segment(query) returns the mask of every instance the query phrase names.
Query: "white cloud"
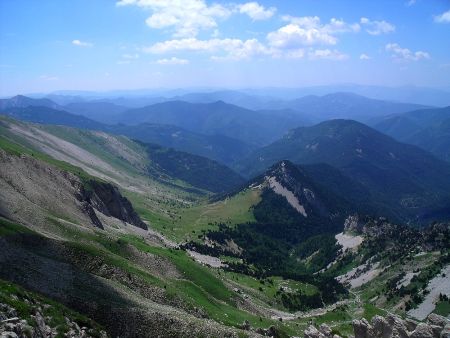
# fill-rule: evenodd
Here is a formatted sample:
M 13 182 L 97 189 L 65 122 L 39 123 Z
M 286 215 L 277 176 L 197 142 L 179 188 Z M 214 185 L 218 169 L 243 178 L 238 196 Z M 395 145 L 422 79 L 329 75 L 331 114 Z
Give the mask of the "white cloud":
M 170 40 L 157 43 L 152 46 L 144 48 L 144 51 L 149 53 L 160 54 L 172 52 L 191 51 L 204 52 L 218 54 L 213 57 L 214 60 L 225 59 L 232 59 L 234 60 L 247 59 L 255 55 L 270 54 L 270 51 L 256 39 L 243 40 L 237 39 L 219 39 L 199 40 L 195 38 L 190 38 L 186 39 Z
M 424 59 L 429 59 L 431 58 L 429 54 L 429 53 L 422 51 L 418 51 L 414 52 L 406 48 L 404 48 L 400 47 L 397 43 L 390 43 L 385 46 L 385 50 L 392 52 L 392 56 L 395 60 L 402 61 L 418 61 Z
M 139 59 L 140 55 L 136 53 L 137 54 L 123 54 L 122 57 L 124 59 L 130 60 L 134 60 Z
M 208 29 L 213 29 L 217 27 L 216 19 L 225 18 L 231 14 L 231 10 L 219 4 L 215 4 L 208 6 L 204 0 L 121 0 L 116 3 L 118 6 L 135 5 L 148 10 L 152 11 L 152 15 L 146 19 L 146 23 L 149 27 L 157 29 L 170 28 L 174 29 L 173 37 L 195 37 L 201 30 Z
M 157 60 L 156 63 L 162 65 L 184 65 L 189 64 L 189 60 L 185 59 L 180 59 L 176 57 L 174 57 L 167 59 L 168 58 Z
M 237 6 L 238 11 L 242 14 L 246 14 L 253 20 L 266 20 L 270 18 L 274 15 L 276 11 L 275 7 L 266 8 L 256 2 L 249 2 L 241 5 L 237 5 Z
M 415 5 L 416 4 L 416 0 L 410 0 L 406 2 L 406 6 L 410 7 L 411 6 Z
M 363 16 L 360 20 L 360 24 L 365 27 L 366 27 L 366 32 L 372 35 L 378 35 L 391 33 L 395 31 L 396 27 L 392 24 L 388 22 L 383 20 L 381 21 L 373 21 Z
M 320 49 L 318 50 L 314 50 L 310 51 L 308 55 L 310 59 L 314 60 L 319 59 L 323 59 L 339 61 L 345 60 L 349 58 L 349 56 L 340 52 L 336 50 L 324 49 Z
M 364 53 L 362 53 L 359 58 L 361 59 L 359 60 L 370 60 L 371 58 L 370 56 Z
M 450 23 L 450 10 L 447 11 L 441 14 L 434 17 L 434 21 L 438 23 Z
M 93 43 L 81 41 L 77 39 L 76 39 L 72 41 L 72 44 L 80 47 L 93 47 Z
M 300 46 L 309 45 L 319 44 L 334 45 L 337 43 L 337 38 L 325 32 L 319 30 L 315 28 L 304 28 L 298 25 L 294 24 L 289 24 L 282 27 L 274 32 L 270 32 L 267 36 L 270 45 L 277 48 L 296 48 Z
M 284 16 L 282 20 L 290 22 L 289 24 L 282 27 L 276 31 L 270 32 L 267 36 L 270 46 L 277 48 L 298 48 L 302 46 L 319 45 L 335 45 L 338 41 L 336 35 L 340 33 L 354 32 L 358 32 L 360 28 L 359 24 L 346 24 L 343 20 L 332 18 L 328 24 L 321 24 L 320 17 L 298 17 Z
M 307 57 L 312 60 L 320 59 L 337 60 L 346 60 L 349 56 L 334 49 L 313 49 L 312 46 L 331 45 L 336 45 L 338 41 L 337 36 L 340 34 L 360 31 L 360 23 L 349 24 L 340 19 L 333 18 L 328 23 L 322 24 L 319 17 L 296 17 L 286 16 L 282 18 L 289 23 L 275 31 L 267 34 L 266 41 L 262 42 L 255 38 L 246 40 L 226 38 L 199 39 L 195 37 L 162 41 L 141 49 L 146 53 L 159 54 L 190 52 L 210 54 L 210 59 L 215 61 L 232 60 L 243 60 L 255 57 L 266 56 L 274 58 L 280 58 L 299 59 Z

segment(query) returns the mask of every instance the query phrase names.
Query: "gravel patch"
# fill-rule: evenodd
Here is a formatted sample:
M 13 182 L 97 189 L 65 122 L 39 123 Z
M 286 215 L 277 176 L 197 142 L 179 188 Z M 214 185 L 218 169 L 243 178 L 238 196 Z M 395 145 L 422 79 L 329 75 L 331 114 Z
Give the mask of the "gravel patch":
M 429 292 L 425 297 L 424 301 L 416 308 L 409 311 L 408 314 L 410 316 L 420 320 L 424 320 L 430 313 L 434 311 L 436 305 L 436 301 L 439 297 L 439 294 L 444 294 L 450 297 L 450 265 L 448 265 L 442 269 L 440 274 L 431 280 L 426 288 Z M 442 276 L 445 275 L 445 277 Z
M 364 264 L 357 267 L 348 272 L 344 275 L 339 276 L 335 279 L 343 283 L 349 282 L 351 288 L 356 288 L 361 286 L 369 282 L 377 276 L 378 276 L 381 271 L 378 267 L 379 267 L 379 262 L 375 262 L 369 269 L 367 264 Z
M 338 233 L 335 237 L 338 243 L 342 246 L 342 250 L 344 251 L 348 249 L 353 249 L 359 246 L 363 241 L 363 237 L 361 236 L 354 236 L 342 233 Z
M 300 204 L 296 196 L 289 190 L 284 187 L 277 181 L 275 177 L 269 177 L 268 180 L 270 188 L 277 194 L 285 197 L 291 206 L 293 207 L 301 214 L 305 217 L 307 217 L 307 214 L 304 207 Z
M 196 251 L 187 250 L 187 253 L 199 263 L 207 265 L 211 267 L 218 268 L 223 267 L 224 265 L 219 258 L 207 255 L 205 255 L 195 252 Z

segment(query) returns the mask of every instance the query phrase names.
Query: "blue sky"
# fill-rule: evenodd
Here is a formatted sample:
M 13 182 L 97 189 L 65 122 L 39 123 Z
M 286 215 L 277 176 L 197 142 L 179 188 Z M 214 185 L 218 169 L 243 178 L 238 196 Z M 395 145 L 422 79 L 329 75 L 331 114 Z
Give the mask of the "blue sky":
M 19 93 L 44 92 L 61 89 L 98 90 L 152 88 L 174 88 L 207 86 L 227 88 L 260 87 L 264 86 L 289 87 L 345 83 L 384 85 L 413 85 L 450 88 L 450 0 L 325 0 L 259 1 L 147 0 L 0 0 L 0 95 L 11 95 Z

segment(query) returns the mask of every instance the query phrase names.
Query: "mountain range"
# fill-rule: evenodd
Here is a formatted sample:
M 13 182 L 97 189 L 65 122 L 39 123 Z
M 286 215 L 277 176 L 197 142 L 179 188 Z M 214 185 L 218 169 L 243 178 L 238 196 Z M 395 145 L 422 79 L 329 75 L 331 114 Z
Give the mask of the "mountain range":
M 250 109 L 267 109 L 271 110 L 282 109 L 289 109 L 303 113 L 313 121 L 317 122 L 329 119 L 344 118 L 366 121 L 371 118 L 410 111 L 427 107 L 422 105 L 369 98 L 349 92 L 335 92 L 320 96 L 318 95 L 309 95 L 301 96 L 299 93 L 298 98 L 292 99 L 281 99 L 269 96 L 261 96 L 246 94 L 241 92 L 225 91 L 220 92 L 198 93 L 187 94 L 179 97 L 180 100 L 195 103 L 211 103 L 219 100 Z
M 375 119 L 371 124 L 378 130 L 403 142 L 416 145 L 434 154 L 438 157 L 450 162 L 450 135 L 449 131 L 450 119 L 450 107 L 442 108 L 417 110 L 401 114 L 390 115 L 380 119 Z
M 404 220 L 429 217 L 430 213 L 436 212 L 448 205 L 449 201 L 450 182 L 448 178 L 450 174 L 450 168 L 449 164 L 414 146 L 401 143 L 359 122 L 348 120 L 331 120 L 309 127 L 303 127 L 292 130 L 280 140 L 257 150 L 235 167 L 237 170 L 248 177 L 260 173 L 266 168 L 281 160 L 286 159 L 298 164 L 304 164 L 325 163 L 339 169 L 345 174 L 365 186 L 382 204 L 399 218 Z
M 116 121 L 120 123 L 125 123 L 129 125 L 136 125 L 142 123 L 152 123 L 170 125 L 174 125 L 195 132 L 212 135 L 223 135 L 240 140 L 252 145 L 261 145 L 269 143 L 282 135 L 293 126 L 297 126 L 304 125 L 309 123 L 308 119 L 301 114 L 293 112 L 263 111 L 254 111 L 246 109 L 220 101 L 206 104 L 196 104 L 179 101 L 171 101 L 126 111 Z

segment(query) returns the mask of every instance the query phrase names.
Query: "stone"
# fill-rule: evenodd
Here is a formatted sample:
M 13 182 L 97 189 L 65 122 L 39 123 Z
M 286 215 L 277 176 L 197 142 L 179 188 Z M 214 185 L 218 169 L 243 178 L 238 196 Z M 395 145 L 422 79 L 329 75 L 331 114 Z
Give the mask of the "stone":
M 448 324 L 450 323 L 450 320 L 442 316 L 432 313 L 427 318 L 427 323 L 431 325 L 435 325 L 440 327 L 443 328 Z
M 360 320 L 354 320 L 352 321 L 352 325 L 354 330 L 355 338 L 369 338 L 373 337 L 369 334 L 372 332 L 372 328 L 368 321 L 364 318 Z
M 240 325 L 240 328 L 243 330 L 249 331 L 251 328 L 251 326 L 248 320 L 246 320 L 243 322 L 244 323 Z
M 404 323 L 408 331 L 414 331 L 416 328 L 418 324 L 418 322 L 414 320 L 408 318 L 408 319 L 405 320 Z
M 424 323 L 420 323 L 412 333 L 411 332 L 410 338 L 434 338 L 433 332 L 430 326 Z
M 304 331 L 304 338 L 326 338 L 326 336 L 320 332 L 317 328 L 311 325 Z
M 332 332 L 331 328 L 326 324 L 324 323 L 320 325 L 319 330 L 321 333 L 327 337 L 331 337 Z
M 372 322 L 373 331 L 376 337 L 383 338 L 390 338 L 392 335 L 392 327 L 385 318 L 377 315 L 373 317 Z
M 409 335 L 408 330 L 403 320 L 399 317 L 395 315 L 391 314 L 389 314 L 386 318 L 387 321 L 392 329 L 392 333 L 393 337 L 395 335 L 399 338 L 409 338 Z
M 446 325 L 441 333 L 441 334 L 440 338 L 450 338 L 450 324 L 446 324 Z

